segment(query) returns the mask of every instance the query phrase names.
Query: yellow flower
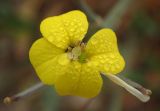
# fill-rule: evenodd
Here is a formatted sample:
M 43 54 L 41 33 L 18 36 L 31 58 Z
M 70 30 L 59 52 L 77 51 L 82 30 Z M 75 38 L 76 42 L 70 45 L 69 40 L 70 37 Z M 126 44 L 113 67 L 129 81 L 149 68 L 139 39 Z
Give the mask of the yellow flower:
M 104 74 L 113 80 L 115 76 L 112 76 L 122 71 L 125 65 L 124 59 L 119 52 L 117 45 L 117 41 L 115 33 L 110 29 L 102 29 L 93 35 L 87 44 L 81 42 L 87 32 L 88 26 L 88 22 L 86 17 L 84 13 L 80 11 L 76 10 L 61 15 L 59 16 L 49 17 L 42 21 L 40 28 L 43 37 L 37 40 L 32 46 L 29 53 L 30 60 L 38 75 L 40 79 L 44 84 L 53 85 L 55 86 L 57 92 L 61 95 L 74 95 L 88 98 L 95 97 L 100 92 L 102 85 L 102 79 L 100 73 Z

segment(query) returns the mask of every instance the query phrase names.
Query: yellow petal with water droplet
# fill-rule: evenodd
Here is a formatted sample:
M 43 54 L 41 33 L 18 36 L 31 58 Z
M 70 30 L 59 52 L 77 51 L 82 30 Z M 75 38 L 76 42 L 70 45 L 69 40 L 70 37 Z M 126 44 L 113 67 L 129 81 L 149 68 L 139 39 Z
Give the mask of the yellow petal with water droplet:
M 47 39 L 42 38 L 38 40 L 37 40 L 32 46 L 29 53 L 30 60 L 32 64 L 35 69 L 37 74 L 44 84 L 54 84 L 55 81 L 57 77 L 58 76 L 64 73 L 65 71 L 66 66 L 69 64 L 70 60 L 68 58 L 67 54 L 65 54 L 63 50 L 57 47 L 46 40 Z
M 94 97 L 99 94 L 99 93 L 101 89 L 102 83 L 102 79 L 98 71 L 94 65 L 92 63 L 88 62 L 89 63 L 80 64 L 80 63 L 76 61 L 72 61 L 72 62 L 68 67 L 66 73 L 63 75 L 59 76 L 55 84 L 56 91 L 61 95 L 72 95 L 84 97 L 89 98 Z
M 50 60 L 35 68 L 36 71 L 39 77 L 44 84 L 46 84 L 53 85 L 59 76 L 65 74 L 65 73 L 67 69 L 69 64 L 70 64 L 70 60 L 68 59 L 67 54 L 61 54 Z
M 69 37 L 63 24 L 60 17 L 59 16 L 55 16 L 53 17 L 49 17 L 45 19 L 41 22 L 40 29 L 43 36 L 45 38 L 50 42 L 58 47 L 62 48 L 63 49 L 67 49 L 67 48 L 69 44 Z
M 89 54 L 87 55 L 93 56 L 91 55 L 96 55 L 105 53 L 116 52 L 118 51 L 117 42 L 116 36 L 114 32 L 110 29 L 102 29 L 96 33 L 92 36 L 88 42 L 86 48 L 86 52 Z
M 58 16 L 50 17 L 47 18 L 41 22 L 40 29 L 43 36 L 50 42 L 58 47 L 62 48 L 63 49 L 67 49 L 68 46 L 72 44 L 74 44 L 79 41 L 82 40 L 86 33 L 88 28 L 88 22 L 86 17 L 84 13 L 80 11 L 76 10 Z
M 99 71 L 103 72 L 107 74 L 116 74 L 122 71 L 125 65 L 125 62 L 123 58 L 119 52 L 117 43 L 117 39 L 115 33 L 110 29 L 103 29 L 97 32 L 97 33 L 93 35 L 87 44 L 86 48 L 86 52 L 89 57 L 91 61 L 94 61 L 99 64 L 98 67 L 99 67 Z
M 70 38 L 71 44 L 75 44 L 77 42 L 82 40 L 87 32 L 88 28 L 88 23 L 86 15 L 82 12 L 77 10 L 75 10 L 64 14 L 61 16 L 64 26 L 65 27 Z
M 57 56 L 58 55 L 62 54 L 63 53 L 65 52 L 61 49 L 52 44 L 45 39 L 43 38 L 40 39 L 36 40 L 31 47 L 29 53 L 30 60 L 33 66 L 36 67 L 37 67 L 47 61 Z
M 99 71 L 100 71 L 106 74 L 117 74 L 123 70 L 125 65 L 125 62 L 123 58 L 119 53 L 120 52 L 115 53 L 116 52 L 112 53 L 100 54 L 99 55 L 93 56 L 90 58 L 91 61 L 96 62 L 99 64 L 97 67 Z

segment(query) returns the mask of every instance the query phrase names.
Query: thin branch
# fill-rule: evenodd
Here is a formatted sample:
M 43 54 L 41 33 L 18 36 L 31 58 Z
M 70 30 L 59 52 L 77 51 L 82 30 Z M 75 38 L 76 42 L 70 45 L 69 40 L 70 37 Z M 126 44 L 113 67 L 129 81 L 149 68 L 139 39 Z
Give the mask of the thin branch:
M 74 0 L 81 10 L 82 10 L 87 14 L 90 21 L 91 22 L 96 22 L 98 24 L 102 22 L 102 18 L 98 15 L 92 11 L 92 9 L 88 6 L 84 0 Z
M 40 82 L 41 83 L 38 83 L 35 85 L 17 94 L 10 97 L 5 97 L 3 101 L 5 104 L 9 104 L 15 101 L 17 101 L 21 99 L 34 93 L 44 86 L 44 84 Z
M 90 21 L 93 22 L 92 27 L 91 24 L 89 28 L 90 32 L 89 30 L 90 33 L 87 33 L 85 39 L 84 37 L 83 42 L 87 43 L 87 42 L 93 34 L 95 32 L 101 28 L 105 27 L 109 28 L 113 28 L 111 29 L 116 30 L 118 25 L 120 24 L 122 16 L 126 13 L 127 10 L 130 5 L 134 0 L 119 0 L 119 1 L 107 15 L 105 18 L 106 19 L 103 19 L 92 11 L 92 9 L 86 4 L 84 0 L 74 0 L 87 15 Z
M 127 10 L 130 5 L 134 0 L 119 0 L 118 2 L 109 13 L 106 17 L 101 25 L 101 26 L 110 28 L 115 29 L 116 29 L 121 20 L 122 16 L 126 13 Z

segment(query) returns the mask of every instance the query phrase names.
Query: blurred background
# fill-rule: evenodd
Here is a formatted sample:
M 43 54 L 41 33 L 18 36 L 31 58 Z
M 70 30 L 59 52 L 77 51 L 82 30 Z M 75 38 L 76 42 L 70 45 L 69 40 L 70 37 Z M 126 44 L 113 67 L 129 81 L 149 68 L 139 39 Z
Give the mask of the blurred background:
M 0 3 L 0 111 L 82 111 L 86 105 L 85 111 L 160 111 L 160 0 L 86 0 L 1 0 Z M 126 61 L 126 69 L 120 74 L 126 77 L 141 84 L 147 88 L 152 90 L 151 100 L 147 103 L 143 103 L 123 89 L 113 83 L 108 79 L 104 77 L 104 84 L 101 92 L 88 106 L 89 100 L 78 97 L 69 96 L 61 97 L 57 95 L 53 87 L 47 86 L 36 92 L 36 93 L 10 105 L 3 105 L 3 99 L 4 97 L 13 95 L 30 87 L 39 82 L 39 80 L 34 71 L 34 70 L 29 61 L 28 52 L 33 42 L 41 36 L 39 29 L 39 25 L 42 20 L 47 17 L 61 14 L 75 9 L 82 10 L 86 13 L 90 23 L 90 27 L 86 38 L 96 32 L 96 30 L 105 27 L 110 27 L 117 33 L 117 37 L 120 50 Z

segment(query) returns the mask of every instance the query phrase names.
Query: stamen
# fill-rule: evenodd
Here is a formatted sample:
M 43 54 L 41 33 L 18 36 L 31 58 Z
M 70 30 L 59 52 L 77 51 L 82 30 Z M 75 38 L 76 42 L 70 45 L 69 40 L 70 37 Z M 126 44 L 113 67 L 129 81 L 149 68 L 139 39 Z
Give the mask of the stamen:
M 104 74 L 108 76 L 107 77 L 115 83 L 124 88 L 129 92 L 135 96 L 140 100 L 143 102 L 145 102 L 149 101 L 150 97 L 149 95 L 151 94 L 151 91 L 142 87 L 141 85 L 136 84 L 136 85 L 141 87 L 136 88 L 128 84 L 124 81 L 118 77 L 112 74 Z
M 85 43 L 84 43 L 80 41 L 78 43 L 77 41 L 77 46 L 73 47 L 69 47 L 66 52 L 68 52 L 68 56 L 70 60 L 76 60 L 80 62 L 80 63 L 84 63 L 88 60 L 86 58 L 85 47 Z

